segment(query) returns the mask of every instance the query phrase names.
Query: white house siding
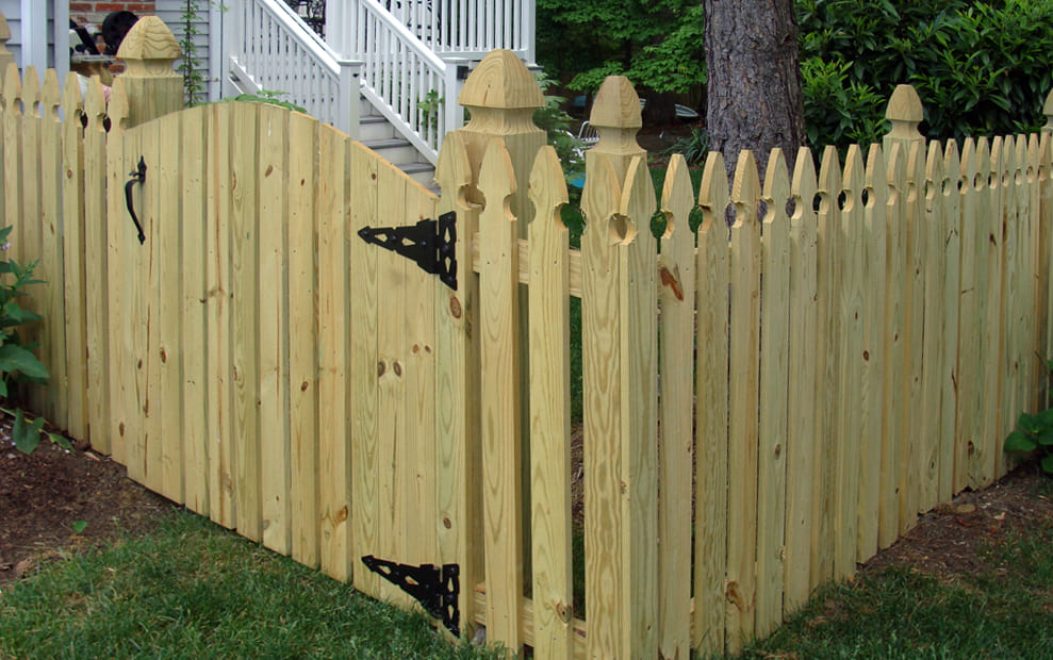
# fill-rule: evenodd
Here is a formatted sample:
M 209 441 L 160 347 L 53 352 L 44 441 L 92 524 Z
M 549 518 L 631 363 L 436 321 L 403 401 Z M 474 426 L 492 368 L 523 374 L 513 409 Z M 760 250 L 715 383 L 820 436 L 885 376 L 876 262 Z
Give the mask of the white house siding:
M 60 76 L 64 76 L 68 69 L 68 57 L 64 55 L 56 61 L 56 41 L 61 52 L 68 53 L 68 28 L 56 32 L 56 10 L 59 18 L 58 26 L 68 26 L 68 0 L 46 0 L 47 13 L 46 29 L 40 34 L 32 35 L 24 34 L 26 27 L 23 21 L 23 3 L 27 0 L 0 0 L 0 8 L 7 20 L 12 36 L 6 47 L 11 51 L 18 66 L 23 66 L 24 53 L 28 50 L 23 46 L 31 40 L 40 39 L 46 43 L 46 63 L 36 62 L 38 68 L 50 67 L 58 69 Z M 45 0 L 29 0 L 34 3 L 46 1 Z
M 220 12 L 207 0 L 196 0 L 197 18 L 192 22 L 197 33 L 193 38 L 194 52 L 194 67 L 206 83 L 204 89 L 210 99 L 215 100 L 217 96 L 219 73 L 210 73 L 210 68 L 215 72 L 215 67 L 210 67 L 210 58 L 213 54 L 210 36 L 210 14 L 214 19 Z M 170 28 L 178 41 L 182 44 L 187 31 L 185 15 L 187 4 L 187 0 L 156 0 L 156 13 Z

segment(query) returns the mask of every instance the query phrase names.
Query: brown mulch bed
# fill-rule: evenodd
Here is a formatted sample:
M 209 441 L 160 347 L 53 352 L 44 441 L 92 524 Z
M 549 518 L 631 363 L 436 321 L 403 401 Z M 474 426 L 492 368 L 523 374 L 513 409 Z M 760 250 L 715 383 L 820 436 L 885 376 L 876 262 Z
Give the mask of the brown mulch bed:
M 919 518 L 917 525 L 891 547 L 877 555 L 866 564 L 865 571 L 876 573 L 891 565 L 909 566 L 914 570 L 948 581 L 953 581 L 962 576 L 979 574 L 991 566 L 984 552 L 1015 532 L 1033 529 L 1035 525 L 1053 525 L 1053 499 L 1042 494 L 1045 476 L 1040 475 L 1035 464 L 1024 464 L 985 490 L 962 492 L 950 504 L 941 506 Z
M 25 455 L 12 446 L 7 428 L 0 431 L 0 585 L 29 573 L 41 563 L 61 556 L 64 551 L 87 548 L 112 541 L 122 534 L 137 534 L 152 529 L 165 512 L 174 508 L 171 503 L 127 478 L 125 468 L 108 458 L 90 451 L 64 450 L 45 440 L 32 455 Z M 88 523 L 80 534 L 74 532 L 73 525 L 82 521 Z

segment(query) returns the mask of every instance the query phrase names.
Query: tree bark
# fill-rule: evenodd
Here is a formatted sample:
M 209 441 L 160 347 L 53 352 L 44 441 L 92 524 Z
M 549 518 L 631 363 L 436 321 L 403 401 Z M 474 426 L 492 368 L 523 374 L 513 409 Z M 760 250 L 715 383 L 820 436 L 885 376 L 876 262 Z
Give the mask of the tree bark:
M 705 47 L 708 72 L 707 97 L 707 128 L 712 149 L 722 151 L 730 175 L 734 170 L 740 150 L 753 149 L 761 170 L 762 181 L 770 149 L 781 147 L 791 167 L 798 147 L 804 144 L 805 137 L 797 39 L 798 33 L 793 0 L 703 0 L 705 16 Z

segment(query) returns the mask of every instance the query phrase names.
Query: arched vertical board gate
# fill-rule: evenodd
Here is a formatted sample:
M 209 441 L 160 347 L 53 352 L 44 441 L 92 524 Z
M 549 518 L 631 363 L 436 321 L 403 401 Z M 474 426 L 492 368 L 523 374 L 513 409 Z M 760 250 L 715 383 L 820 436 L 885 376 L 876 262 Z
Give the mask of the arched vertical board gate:
M 132 478 L 274 550 L 353 581 L 364 593 L 407 604 L 416 583 L 426 582 L 419 600 L 450 604 L 436 595 L 454 595 L 457 558 L 440 554 L 439 532 L 462 524 L 453 512 L 440 512 L 439 452 L 436 440 L 436 296 L 445 285 L 405 256 L 378 245 L 391 229 L 437 219 L 437 197 L 371 151 L 306 115 L 265 104 L 217 104 L 168 115 L 127 130 L 110 131 L 108 259 L 112 420 Z M 452 606 L 447 627 L 457 627 Z M 142 226 L 142 244 L 132 213 Z

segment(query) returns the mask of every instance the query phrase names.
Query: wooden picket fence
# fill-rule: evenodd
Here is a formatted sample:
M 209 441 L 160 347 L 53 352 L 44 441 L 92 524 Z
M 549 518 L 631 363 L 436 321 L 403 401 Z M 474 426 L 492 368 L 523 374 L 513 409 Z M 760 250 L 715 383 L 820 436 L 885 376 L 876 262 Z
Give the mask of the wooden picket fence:
M 219 104 L 181 111 L 181 92 L 170 74 L 173 41 L 156 23 L 143 20 L 121 48 L 130 69 L 116 81 L 108 106 L 96 82 L 82 99 L 78 82 L 8 67 L 1 96 L 3 223 L 15 225 L 10 254 L 20 261 L 39 260 L 43 284 L 31 300 L 45 321 L 28 330 L 53 376 L 48 388 L 29 392 L 31 407 L 127 466 L 130 477 L 237 532 L 383 599 L 410 607 L 412 600 L 361 562 L 366 555 L 405 564 L 458 568 L 460 635 L 485 625 L 488 641 L 545 657 L 676 657 L 738 650 L 751 638 L 767 636 L 821 584 L 842 579 L 958 491 L 989 485 L 1010 467 L 999 446 L 1020 411 L 1037 409 L 1045 397 L 1044 357 L 1053 353 L 1049 275 L 1053 204 L 1050 133 L 927 143 L 917 131 L 922 106 L 910 87 L 899 88 L 888 106 L 893 128 L 882 145 L 822 153 L 769 154 L 762 183 L 755 155 L 744 151 L 730 180 L 720 155 L 710 154 L 696 192 L 682 157 L 672 157 L 659 192 L 634 137 L 641 124 L 638 97 L 624 77 L 605 81 L 591 116 L 601 139 L 588 153 L 581 246 L 573 249 L 560 212 L 569 200 L 561 164 L 530 116 L 544 100 L 528 71 L 510 52 L 494 52 L 473 72 L 461 95 L 472 122 L 446 139 L 436 172 L 442 195 L 423 189 L 367 149 L 314 119 L 274 106 Z M 448 287 L 404 258 L 358 238 L 363 227 L 404 226 L 455 212 L 457 285 Z M 571 298 L 581 299 L 583 360 L 584 514 L 580 529 L 571 515 Z M 128 215 L 125 185 L 141 157 L 147 178 L 127 188 L 144 227 L 142 245 Z M 572 591 L 574 567 L 584 565 L 584 608 Z M 660 239 L 649 230 L 656 212 L 667 222 Z M 572 550 L 578 533 L 584 536 L 584 557 Z M 689 217 L 698 208 L 704 219 L 694 232 Z

